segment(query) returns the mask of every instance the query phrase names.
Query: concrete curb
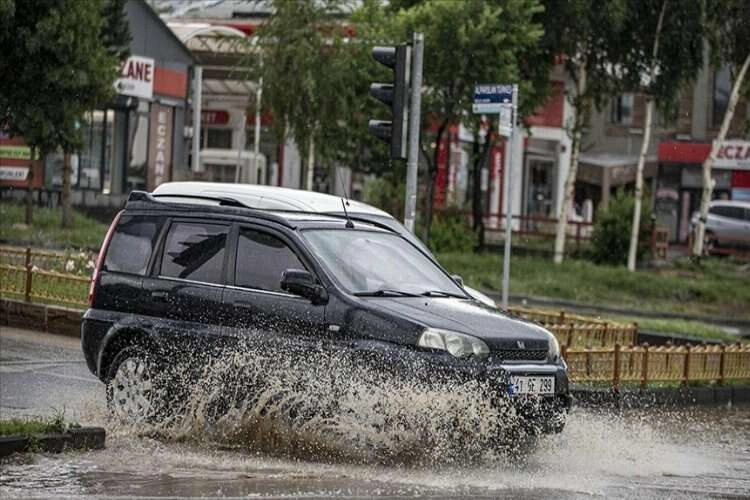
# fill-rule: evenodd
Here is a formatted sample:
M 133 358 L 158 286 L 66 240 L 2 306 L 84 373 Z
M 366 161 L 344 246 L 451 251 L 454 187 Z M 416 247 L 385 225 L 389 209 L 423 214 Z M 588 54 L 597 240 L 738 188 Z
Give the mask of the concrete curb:
M 570 390 L 575 399 L 575 405 L 585 407 L 601 407 L 612 406 L 630 408 L 647 408 L 655 406 L 673 407 L 696 406 L 714 406 L 750 404 L 750 386 L 703 386 L 697 387 L 662 388 L 630 389 L 617 391 L 606 389 L 577 387 Z
M 37 452 L 60 453 L 67 450 L 98 449 L 103 449 L 105 445 L 106 433 L 104 429 L 99 427 L 83 427 L 76 429 L 71 429 L 65 433 L 35 434 L 31 436 L 12 436 L 0 437 L 0 457 L 5 457 L 18 452 Z
M 26 302 L 2 298 L 0 302 L 0 324 L 7 326 L 29 329 L 75 337 L 80 337 L 80 329 L 83 311 L 76 309 L 50 305 Z

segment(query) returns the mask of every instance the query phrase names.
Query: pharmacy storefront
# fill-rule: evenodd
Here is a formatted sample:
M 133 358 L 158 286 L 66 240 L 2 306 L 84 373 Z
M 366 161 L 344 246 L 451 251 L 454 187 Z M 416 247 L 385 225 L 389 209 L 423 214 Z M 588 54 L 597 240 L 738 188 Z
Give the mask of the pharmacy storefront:
M 71 157 L 72 200 L 75 205 L 121 207 L 129 192 L 135 189 L 151 190 L 163 182 L 187 177 L 189 173 L 187 149 L 190 140 L 187 136 L 189 83 L 194 62 L 192 55 L 144 1 L 126 1 L 125 9 L 131 31 L 130 56 L 123 64 L 120 76 L 114 84 L 117 95 L 105 108 L 89 111 L 80 125 L 84 140 L 83 148 Z M 31 186 L 40 191 L 42 199 L 57 200 L 62 184 L 63 156 L 59 153 L 50 154 L 37 166 L 33 176 L 28 176 L 29 153 L 21 138 L 0 138 L 0 184 L 5 188 L 27 188 L 31 178 Z
M 659 223 L 669 228 L 671 242 L 686 242 L 688 238 L 690 220 L 693 213 L 699 209 L 703 184 L 702 175 L 702 164 L 711 152 L 711 143 L 703 143 L 671 141 L 660 143 L 658 151 L 658 168 L 654 206 L 656 216 Z M 715 183 L 713 191 L 713 199 L 750 200 L 750 141 L 742 140 L 727 140 L 720 145 L 712 170 L 712 177 Z

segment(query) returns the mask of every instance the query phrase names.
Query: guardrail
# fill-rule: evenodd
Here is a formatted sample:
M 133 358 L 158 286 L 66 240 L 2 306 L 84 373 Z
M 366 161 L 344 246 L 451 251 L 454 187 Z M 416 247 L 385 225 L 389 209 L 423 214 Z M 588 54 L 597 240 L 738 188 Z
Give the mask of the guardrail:
M 636 382 L 645 387 L 652 382 L 679 382 L 684 385 L 694 382 L 716 382 L 720 384 L 732 380 L 750 380 L 750 345 L 737 343 L 732 345 L 670 346 L 651 347 L 647 344 L 635 346 L 622 346 L 618 344 L 608 348 L 590 348 L 580 349 L 563 347 L 563 355 L 568 365 L 568 374 L 574 382 L 608 382 L 617 390 L 622 382 Z

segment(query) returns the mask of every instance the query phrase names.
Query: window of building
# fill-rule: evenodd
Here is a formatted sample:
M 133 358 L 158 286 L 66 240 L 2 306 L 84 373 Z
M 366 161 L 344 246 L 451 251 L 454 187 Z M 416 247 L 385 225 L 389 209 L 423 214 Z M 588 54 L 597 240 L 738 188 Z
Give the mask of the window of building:
M 165 244 L 161 267 L 161 276 L 170 277 L 208 283 L 223 283 L 223 266 L 227 233 L 227 226 L 213 224 L 191 223 L 176 222 L 170 227 Z
M 206 127 L 201 129 L 201 143 L 203 148 L 232 149 L 232 129 L 216 128 L 210 128 Z
M 729 97 L 731 90 L 731 83 L 730 72 L 728 66 L 714 72 L 712 125 L 716 128 L 720 126 L 727 108 L 728 107 Z
M 288 269 L 305 269 L 304 265 L 289 247 L 280 239 L 267 233 L 251 229 L 243 228 L 239 234 L 236 262 L 235 285 L 255 289 L 281 292 L 281 281 L 282 273 Z
M 159 230 L 163 223 L 163 218 L 123 216 L 120 221 L 109 245 L 104 265 L 104 270 L 111 271 L 145 275 L 148 263 L 154 247 Z
M 616 97 L 611 100 L 610 111 L 610 123 L 621 125 L 631 125 L 633 117 L 634 98 L 633 94 L 623 94 Z

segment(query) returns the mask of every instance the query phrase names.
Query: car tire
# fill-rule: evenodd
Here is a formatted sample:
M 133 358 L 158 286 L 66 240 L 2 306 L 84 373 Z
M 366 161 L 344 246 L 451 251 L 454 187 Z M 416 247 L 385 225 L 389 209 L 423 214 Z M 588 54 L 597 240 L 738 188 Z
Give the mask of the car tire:
M 113 417 L 126 423 L 152 423 L 160 413 L 162 395 L 158 363 L 155 356 L 139 346 L 130 346 L 119 351 L 110 365 L 106 381 L 106 395 L 108 410 Z
M 706 256 L 712 255 L 717 247 L 719 247 L 718 240 L 713 232 L 707 231 L 704 236 L 703 253 Z

